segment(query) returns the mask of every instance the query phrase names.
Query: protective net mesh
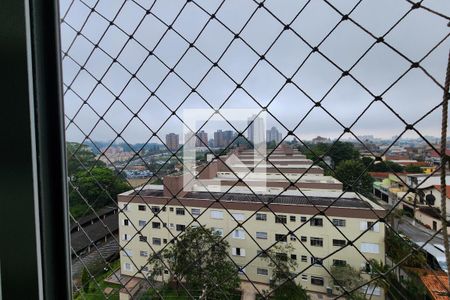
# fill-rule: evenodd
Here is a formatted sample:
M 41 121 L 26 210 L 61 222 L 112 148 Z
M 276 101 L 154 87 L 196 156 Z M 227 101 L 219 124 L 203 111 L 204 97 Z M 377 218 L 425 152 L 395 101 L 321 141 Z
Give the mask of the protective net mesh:
M 314 299 L 342 298 L 409 299 L 430 293 L 428 279 L 444 298 L 448 287 L 442 226 L 446 224 L 439 209 L 441 181 L 435 179 L 445 167 L 446 150 L 440 146 L 441 115 L 448 93 L 445 77 L 449 46 L 449 7 L 439 1 L 326 1 L 277 1 L 225 0 L 221 1 L 65 0 L 60 2 L 65 112 L 71 216 L 73 290 L 75 298 L 86 299 L 129 297 L 135 299 L 234 299 L 238 297 L 264 299 L 306 299 L 303 289 Z M 252 160 L 253 167 L 238 171 L 227 158 L 243 145 L 256 152 L 255 135 L 261 118 L 276 129 L 275 136 L 265 141 L 266 149 Z M 183 275 L 188 270 L 205 268 L 202 259 L 211 256 L 230 263 L 234 271 L 204 278 L 201 289 Z M 285 185 L 266 195 L 252 184 L 256 169 L 263 165 Z M 233 180 L 219 191 L 198 178 L 218 163 Z M 193 210 L 184 189 L 173 189 L 166 179 L 185 174 L 182 187 L 198 185 L 188 196 L 207 200 L 201 210 Z M 222 211 L 230 229 L 211 236 L 211 225 L 204 222 L 213 212 Z M 191 168 L 185 160 L 189 141 L 201 150 L 201 156 L 193 158 L 201 165 L 201 170 Z M 278 153 L 293 154 L 304 161 L 292 170 L 276 161 Z M 253 207 L 242 217 L 230 203 L 241 199 Z M 279 206 L 300 200 L 308 212 L 299 212 L 292 208 L 280 213 Z M 195 228 L 193 242 L 210 239 L 195 249 L 188 243 L 179 242 L 192 232 L 186 228 Z M 182 267 L 166 254 L 174 249 L 188 257 Z M 193 127 L 185 112 L 196 110 L 206 115 Z M 231 132 L 220 142 L 221 131 L 212 143 L 204 135 L 212 129 Z M 242 125 L 228 111 L 252 110 L 251 117 L 246 116 Z M 314 172 L 326 175 L 321 179 L 334 186 L 314 187 Z M 242 282 L 236 294 L 225 291 L 237 275 Z M 184 216 L 180 224 L 166 223 L 168 213 Z M 278 226 L 276 236 L 268 238 L 264 227 Z M 424 215 L 433 216 L 437 225 L 427 229 Z M 347 218 L 357 220 L 357 228 L 344 223 Z M 186 134 L 183 147 L 178 141 L 181 134 Z M 137 217 L 136 210 L 145 211 L 145 217 Z M 148 238 L 144 232 L 155 232 L 154 238 Z M 434 192 L 435 202 L 426 196 Z M 129 191 L 120 200 L 117 194 Z M 245 244 L 233 245 L 244 238 Z

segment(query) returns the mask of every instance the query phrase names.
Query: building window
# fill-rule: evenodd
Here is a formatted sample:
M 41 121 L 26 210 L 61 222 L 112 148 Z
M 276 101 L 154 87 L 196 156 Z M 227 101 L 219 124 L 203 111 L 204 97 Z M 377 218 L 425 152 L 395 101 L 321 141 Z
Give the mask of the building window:
M 125 226 L 129 226 L 129 220 L 128 219 L 124 219 L 123 221 L 123 225 Z
M 146 225 L 146 221 L 144 220 L 139 220 L 138 223 L 140 227 L 144 227 Z
M 314 285 L 323 286 L 324 284 L 324 279 L 322 277 L 312 276 L 311 277 L 311 284 Z
M 238 274 L 241 275 L 245 275 L 245 268 L 241 267 L 242 266 L 238 266 Z
M 185 215 L 185 209 L 183 208 L 176 208 L 176 215 Z
M 290 216 L 290 220 L 291 222 L 295 222 L 296 220 L 296 216 Z
M 163 239 L 163 243 L 166 244 L 167 244 L 168 240 L 167 242 L 167 239 Z
M 319 247 L 323 247 L 323 238 L 313 237 L 311 237 L 310 240 L 310 245 L 312 246 Z
M 333 240 L 333 246 L 340 247 L 342 247 L 346 245 L 346 240 L 334 239 Z
M 173 212 L 174 210 L 173 206 L 172 208 L 171 206 L 169 209 L 170 212 Z
M 124 249 L 123 253 L 123 257 L 124 256 L 132 257 L 132 250 L 126 249 Z
M 161 245 L 161 239 L 159 238 L 152 238 L 152 244 L 155 245 Z
M 122 212 L 123 211 L 129 211 L 129 207 L 128 203 L 124 203 L 123 206 Z
M 191 210 L 191 214 L 194 216 L 199 216 L 201 212 L 200 209 L 196 208 L 192 208 Z
M 124 263 L 124 269 L 128 271 L 131 271 L 132 269 L 132 267 L 130 263 Z
M 256 216 L 256 220 L 261 221 L 267 221 L 267 215 L 263 213 L 257 213 Z
M 304 274 L 303 275 L 302 273 L 301 278 L 303 281 L 307 281 L 308 279 L 308 275 Z
M 321 266 L 322 264 L 322 259 L 320 258 L 315 257 L 311 257 L 311 265 L 316 266 Z
M 260 275 L 267 276 L 268 274 L 268 269 L 262 268 L 257 268 L 257 274 Z
M 148 272 L 148 267 L 146 266 L 141 266 L 141 270 L 144 272 Z
M 278 242 L 287 242 L 287 236 L 283 234 L 275 234 L 275 240 Z
M 285 215 L 276 215 L 275 218 L 275 223 L 279 223 L 286 224 L 287 222 L 287 216 Z
M 245 239 L 245 231 L 241 229 L 237 229 L 233 231 L 233 238 L 236 239 Z
M 162 208 L 163 213 L 164 212 L 166 211 L 166 207 L 164 205 Z
M 296 241 L 297 239 L 295 235 L 293 234 L 290 235 L 290 240 L 292 241 Z
M 302 255 L 301 257 L 301 261 L 303 262 L 307 262 L 307 256 L 306 255 Z
M 143 257 L 148 257 L 148 251 L 145 251 L 141 250 L 140 252 L 140 256 Z
M 310 226 L 315 226 L 322 227 L 323 225 L 323 219 L 321 218 L 314 218 L 310 219 Z
M 346 225 L 346 220 L 342 219 L 332 219 L 333 224 L 337 227 L 345 227 Z
M 301 236 L 301 241 L 303 242 L 307 242 L 307 237 L 305 236 Z
M 361 252 L 366 253 L 378 254 L 379 252 L 379 246 L 378 244 L 370 243 L 361 243 L 361 247 L 360 248 Z
M 159 213 L 160 209 L 160 207 L 158 206 L 152 206 L 151 209 L 152 212 L 156 214 L 157 213 Z
M 185 231 L 185 225 L 179 224 L 176 225 L 176 230 L 179 231 Z
M 297 260 L 297 255 L 295 254 L 291 254 L 291 259 L 293 260 Z
M 126 234 L 124 234 L 122 238 L 123 241 L 128 241 L 128 235 Z
M 301 216 L 300 219 L 300 221 L 304 223 L 305 221 L 306 223 L 307 219 L 305 216 Z
M 237 256 L 245 257 L 245 249 L 241 248 L 232 248 L 232 255 Z
M 216 219 L 223 219 L 224 214 L 223 213 L 222 211 L 212 210 L 211 213 L 211 218 Z
M 213 234 L 220 236 L 223 236 L 223 229 L 221 228 L 212 228 L 213 232 Z
M 267 232 L 256 232 L 256 238 L 259 239 L 267 239 L 268 237 L 268 236 Z
M 232 215 L 235 219 L 237 221 L 244 221 L 245 219 L 245 215 L 241 213 L 232 213 Z
M 266 252 L 261 250 L 257 250 L 257 256 L 263 258 L 263 257 L 267 257 L 267 253 Z
M 169 274 L 169 272 L 166 268 L 164 271 L 164 274 Z
M 347 264 L 345 260 L 334 259 L 333 262 L 333 266 L 343 267 L 344 266 Z
M 172 223 L 170 223 L 169 226 L 170 229 L 173 229 L 174 228 L 174 224 Z
M 143 242 L 147 242 L 147 236 L 141 235 L 139 237 L 139 241 Z
M 361 221 L 360 223 L 360 227 L 361 231 L 369 230 L 370 231 L 379 232 L 379 223 L 377 223 L 370 221 Z
M 144 205 L 138 205 L 138 210 L 141 211 L 145 211 L 146 210 L 146 206 Z
M 161 227 L 161 223 L 157 222 L 152 222 L 152 228 L 155 229 L 160 229 Z

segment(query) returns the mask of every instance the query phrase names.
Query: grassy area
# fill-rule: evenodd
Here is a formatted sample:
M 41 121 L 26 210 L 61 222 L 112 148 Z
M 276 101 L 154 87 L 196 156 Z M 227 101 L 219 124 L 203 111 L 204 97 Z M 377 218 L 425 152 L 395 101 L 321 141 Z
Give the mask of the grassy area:
M 115 260 L 111 265 L 111 269 L 107 271 L 101 272 L 95 276 L 95 281 L 91 279 L 88 284 L 86 288 L 82 291 L 74 295 L 74 300 L 102 300 L 106 298 L 104 292 L 106 288 L 110 287 L 114 290 L 108 295 L 108 299 L 117 300 L 119 299 L 119 291 L 121 287 L 120 285 L 111 284 L 104 282 L 104 279 L 111 275 L 120 265 L 120 260 Z

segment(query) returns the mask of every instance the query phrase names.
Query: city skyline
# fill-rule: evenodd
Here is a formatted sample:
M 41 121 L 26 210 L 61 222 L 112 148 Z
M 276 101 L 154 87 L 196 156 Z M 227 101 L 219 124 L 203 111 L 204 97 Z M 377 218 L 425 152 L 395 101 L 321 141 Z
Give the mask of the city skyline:
M 420 120 L 415 126 L 424 135 L 437 135 L 440 127 L 440 110 L 430 111 L 442 101 L 442 89 L 419 68 L 411 69 L 411 62 L 420 61 L 420 66 L 439 82 L 443 82 L 446 51 L 450 45 L 446 21 L 423 10 L 413 10 L 384 39 L 392 48 L 382 43 L 374 44 L 375 39 L 351 22 L 342 22 L 322 44 L 321 39 L 341 20 L 341 15 L 324 2 L 318 1 L 310 5 L 290 26 L 311 45 L 319 45 L 320 54 L 311 52 L 311 48 L 291 30 L 286 31 L 264 10 L 258 11 L 237 40 L 224 26 L 213 20 L 200 35 L 193 48 L 171 29 L 148 59 L 145 55 L 145 48 L 154 48 L 167 27 L 152 16 L 146 17 L 117 60 L 121 63 L 106 71 L 112 58 L 118 55 L 121 45 L 128 37 L 115 26 L 121 26 L 131 33 L 136 27 L 136 14 L 146 13 L 131 2 L 127 4 L 96 49 L 91 45 L 100 39 L 98 31 L 105 26 L 99 18 L 91 17 L 83 29 L 83 36 L 77 37 L 68 54 L 85 66 L 65 94 L 65 106 L 68 140 L 81 141 L 88 134 L 93 140 L 111 140 L 120 132 L 122 137 L 130 142 L 143 142 L 152 134 L 149 128 L 162 137 L 171 131 L 181 134 L 182 124 L 170 111 L 176 109 L 177 116 L 182 116 L 182 110 L 192 108 L 209 108 L 205 101 L 217 109 L 224 103 L 225 108 L 260 108 L 268 105 L 267 110 L 274 115 L 267 118 L 267 127 L 285 125 L 287 130 L 292 130 L 304 118 L 296 133 L 300 138 L 310 139 L 316 136 L 337 137 L 354 122 L 370 103 L 369 108 L 352 128 L 356 135 L 373 134 L 384 138 L 401 134 L 405 126 L 386 105 L 378 101 L 371 103 L 376 95 L 382 94 L 384 100 L 408 125 Z M 383 36 L 398 18 L 410 10 L 410 4 L 405 1 L 384 1 L 364 2 L 351 12 L 351 19 L 378 36 Z M 257 5 L 251 1 L 228 1 L 215 15 L 237 33 Z M 189 4 L 172 27 L 192 42 L 208 19 L 208 15 Z M 304 1 L 276 4 L 269 1 L 266 5 L 286 22 L 292 21 Z M 77 1 L 71 8 L 72 13 L 66 21 L 78 29 L 90 10 Z M 172 6 L 162 1 L 156 3 L 154 9 L 163 22 L 170 23 L 175 17 L 173 13 L 181 2 Z M 72 59 L 66 58 L 63 65 L 64 81 L 70 83 L 80 68 Z M 63 23 L 62 30 L 62 51 L 66 51 L 75 31 Z M 343 14 L 348 13 L 356 1 L 338 1 L 333 5 Z M 438 11 L 449 12 L 443 1 L 435 1 L 427 4 Z M 96 9 L 100 14 L 119 8 L 106 6 L 102 1 Z M 126 85 L 131 76 L 121 65 L 128 66 L 137 76 Z M 205 4 L 211 13 L 219 6 L 215 1 Z M 218 60 L 218 67 L 210 70 L 211 64 L 202 54 L 213 60 Z M 258 61 L 258 54 L 266 52 L 266 60 Z M 222 58 L 218 58 L 229 42 L 230 47 Z M 281 74 L 292 78 L 292 83 L 284 85 L 286 81 Z M 385 93 L 384 92 L 399 76 L 403 77 Z M 314 102 L 323 100 L 322 107 L 314 107 Z M 349 70 L 351 75 L 342 77 L 342 70 Z M 416 133 L 409 131 L 405 136 L 416 137 Z M 282 31 L 273 47 L 268 47 Z M 73 118 L 78 127 L 67 122 Z M 399 55 L 393 49 L 400 51 L 407 59 Z M 105 117 L 98 123 L 98 114 Z M 384 21 L 379 23 L 380 11 Z M 251 44 L 255 51 L 249 48 L 245 42 Z M 185 57 L 177 64 L 186 49 Z M 241 83 L 241 88 L 236 89 L 236 83 Z M 368 50 L 363 59 L 357 59 Z M 245 75 L 256 65 L 248 77 Z M 295 69 L 303 63 L 298 73 Z M 135 112 L 139 118 L 132 119 Z M 340 70 L 326 58 L 336 64 Z

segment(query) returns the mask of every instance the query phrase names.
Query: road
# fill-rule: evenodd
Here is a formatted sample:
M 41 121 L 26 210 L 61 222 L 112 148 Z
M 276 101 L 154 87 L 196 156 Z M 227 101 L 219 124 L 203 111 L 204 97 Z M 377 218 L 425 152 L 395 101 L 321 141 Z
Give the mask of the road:
M 416 226 L 412 225 L 412 219 L 406 217 L 402 217 L 402 221 L 399 225 L 399 230 L 404 234 L 411 240 L 415 242 L 427 242 L 434 233 L 433 231 L 417 223 L 416 222 Z M 443 240 L 441 234 L 437 234 L 429 243 L 434 244 L 438 244 L 443 245 Z

